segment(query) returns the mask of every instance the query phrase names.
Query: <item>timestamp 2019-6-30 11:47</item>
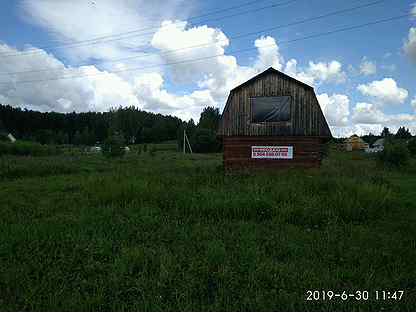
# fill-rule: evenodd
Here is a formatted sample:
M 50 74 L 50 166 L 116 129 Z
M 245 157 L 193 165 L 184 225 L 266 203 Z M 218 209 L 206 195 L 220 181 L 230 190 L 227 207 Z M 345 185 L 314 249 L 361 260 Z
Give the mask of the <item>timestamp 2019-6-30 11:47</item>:
M 344 290 L 340 291 L 326 290 L 307 290 L 305 294 L 305 301 L 330 301 L 332 300 L 349 301 L 400 301 L 404 298 L 405 290 L 371 290 L 373 291 L 365 290 L 356 290 L 352 291 Z

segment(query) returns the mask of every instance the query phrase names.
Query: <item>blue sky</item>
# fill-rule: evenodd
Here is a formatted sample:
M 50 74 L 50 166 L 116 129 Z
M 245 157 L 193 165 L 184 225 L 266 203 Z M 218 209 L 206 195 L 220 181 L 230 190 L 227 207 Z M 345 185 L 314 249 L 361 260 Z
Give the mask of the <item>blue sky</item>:
M 211 105 L 223 108 L 229 90 L 270 66 L 274 67 L 314 86 L 322 108 L 335 135 L 378 133 L 386 125 L 394 131 L 401 125 L 408 127 L 416 135 L 416 16 L 415 1 L 316 1 L 262 0 L 246 5 L 249 1 L 182 1 L 106 0 L 84 1 L 25 0 L 19 1 L 5 0 L 0 3 L 0 103 L 46 111 L 104 111 L 114 106 L 134 105 L 146 110 L 175 115 L 185 119 L 197 119 L 204 106 Z M 301 38 L 313 35 L 406 14 L 407 17 L 354 30 L 306 40 Z M 362 8 L 314 21 L 234 39 L 234 37 L 359 6 Z M 197 62 L 183 62 L 202 57 L 208 58 Z M 232 10 L 219 12 L 232 6 L 242 6 Z M 194 18 L 214 11 L 218 13 L 198 18 Z M 242 49 L 251 49 L 243 53 L 234 52 Z M 181 63 L 171 66 L 162 65 L 167 63 Z

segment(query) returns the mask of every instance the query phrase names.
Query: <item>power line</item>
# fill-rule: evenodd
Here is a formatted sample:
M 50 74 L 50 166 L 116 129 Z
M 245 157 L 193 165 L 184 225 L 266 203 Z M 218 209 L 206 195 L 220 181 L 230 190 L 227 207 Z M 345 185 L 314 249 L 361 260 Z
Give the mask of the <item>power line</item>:
M 270 0 L 259 0 L 255 1 L 251 1 L 247 2 L 241 4 L 225 8 L 213 10 L 203 14 L 187 18 L 188 21 L 205 17 L 218 14 L 219 13 L 223 13 L 232 10 L 238 9 L 255 4 L 256 4 Z M 149 28 L 144 28 L 140 29 L 129 30 L 125 32 L 119 33 L 114 33 L 98 35 L 96 37 L 88 39 L 77 41 L 68 42 L 68 44 L 74 44 L 92 41 L 94 41 L 111 37 L 117 37 L 122 35 L 127 34 L 138 32 L 145 30 L 149 30 Z M 38 47 L 41 49 L 48 49 L 52 46 L 44 46 L 46 47 Z M 154 15 L 155 18 L 147 19 L 148 21 L 155 20 L 157 15 Z M 59 39 L 51 40 L 49 41 L 55 42 L 59 41 Z M 36 48 L 31 49 L 36 51 Z M 61 42 L 61 44 L 66 44 L 64 43 Z
M 158 53 L 158 55 L 168 55 L 180 51 L 193 49 L 216 44 L 230 40 L 239 39 L 245 37 L 256 35 L 270 31 L 299 25 L 343 14 L 357 10 L 374 6 L 386 0 L 379 0 L 367 4 L 344 9 L 339 10 L 327 13 L 313 17 L 289 23 L 271 27 L 264 29 L 252 32 L 235 35 L 227 38 L 227 40 L 222 40 L 212 43 L 213 42 L 184 47 L 167 51 L 162 53 Z M 61 71 L 62 67 L 58 69 L 47 69 L 26 71 L 16 72 L 0 73 L 0 76 L 9 75 L 14 75 L 31 73 L 46 72 L 50 72 Z M 148 57 L 153 55 L 143 55 L 127 57 L 103 62 L 101 63 L 112 63 L 129 60 L 143 58 Z M 97 64 L 83 63 L 75 66 L 91 66 Z M 136 51 L 141 53 L 145 53 L 148 51 Z
M 41 80 L 16 81 L 14 84 L 20 84 L 35 83 L 68 79 L 73 79 L 89 77 L 94 77 L 103 75 L 142 70 L 146 69 L 155 68 L 162 66 L 168 66 L 184 64 L 188 63 L 197 62 L 222 56 L 225 54 L 218 54 L 210 56 L 192 59 L 168 63 L 163 63 L 154 65 L 111 71 L 103 73 L 91 74 L 75 76 L 67 76 Z M 412 16 L 412 14 L 406 14 L 378 20 L 362 24 L 341 28 L 335 30 L 314 34 L 307 36 L 285 41 L 282 41 L 278 44 L 289 44 L 301 41 L 327 36 L 332 34 L 354 30 L 370 26 L 388 22 L 405 18 Z M 239 54 L 258 49 L 256 47 L 254 48 L 250 48 L 235 50 L 230 52 L 230 54 Z M 275 47 L 275 45 L 266 45 L 261 48 L 270 48 Z M 9 83 L 3 82 L 0 84 L 11 84 Z
M 63 44 L 38 48 L 20 53 L 8 54 L 6 53 L 0 54 L 0 57 L 4 58 L 9 57 L 13 57 L 36 54 L 43 53 L 43 50 L 48 49 L 56 49 L 64 47 L 81 47 L 123 40 L 128 39 L 135 37 L 142 37 L 147 35 L 151 35 L 155 32 L 151 32 L 139 33 L 147 30 L 156 30 L 161 28 L 160 23 L 159 25 L 128 32 L 122 33 L 118 35 L 106 36 L 99 38 L 91 39 L 83 41 L 79 41 L 74 43 Z M 199 21 L 199 23 L 204 23 L 222 20 L 227 19 L 234 17 L 257 12 L 282 6 L 290 4 L 300 0 L 289 0 L 291 1 L 280 2 L 258 8 L 248 10 L 228 15 L 210 19 Z M 256 2 L 261 2 L 266 0 L 260 0 Z

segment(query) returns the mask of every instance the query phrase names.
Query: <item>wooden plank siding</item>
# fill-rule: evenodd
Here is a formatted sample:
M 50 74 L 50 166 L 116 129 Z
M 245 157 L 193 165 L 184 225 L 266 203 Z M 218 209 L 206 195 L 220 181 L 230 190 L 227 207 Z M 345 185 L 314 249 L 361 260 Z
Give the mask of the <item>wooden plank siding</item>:
M 322 112 L 315 94 L 313 88 L 297 81 L 275 70 L 269 70 L 254 79 L 231 91 L 220 122 L 219 131 L 219 136 L 308 136 L 331 137 L 330 130 Z M 292 96 L 290 111 L 290 120 L 286 122 L 270 123 L 251 123 L 251 107 L 250 98 L 264 96 Z
M 272 68 L 269 69 L 232 90 L 228 98 L 219 124 L 218 135 L 223 138 L 224 152 L 224 164 L 226 169 L 241 168 L 270 168 L 307 167 L 318 167 L 321 162 L 323 143 L 332 137 L 330 130 L 321 109 L 313 88 Z M 272 96 L 291 96 L 292 100 L 290 106 L 290 117 L 289 121 L 279 122 L 251 123 L 251 97 L 270 97 Z M 294 150 L 293 159 L 251 159 L 251 146 L 293 146 Z
M 322 139 L 317 137 L 298 136 L 292 137 L 259 137 L 251 136 L 247 137 L 235 136 L 223 137 L 224 151 L 223 157 L 225 169 L 256 168 L 280 168 L 303 167 L 308 168 L 315 167 L 319 167 L 321 162 L 322 148 Z M 293 159 L 288 160 L 280 159 L 251 159 L 251 146 L 293 146 Z

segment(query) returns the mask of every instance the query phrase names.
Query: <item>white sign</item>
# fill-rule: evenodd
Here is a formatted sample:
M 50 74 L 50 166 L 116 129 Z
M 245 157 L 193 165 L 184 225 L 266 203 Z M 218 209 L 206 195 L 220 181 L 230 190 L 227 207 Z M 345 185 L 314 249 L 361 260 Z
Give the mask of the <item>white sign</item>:
M 252 146 L 252 158 L 259 159 L 293 159 L 293 146 Z

